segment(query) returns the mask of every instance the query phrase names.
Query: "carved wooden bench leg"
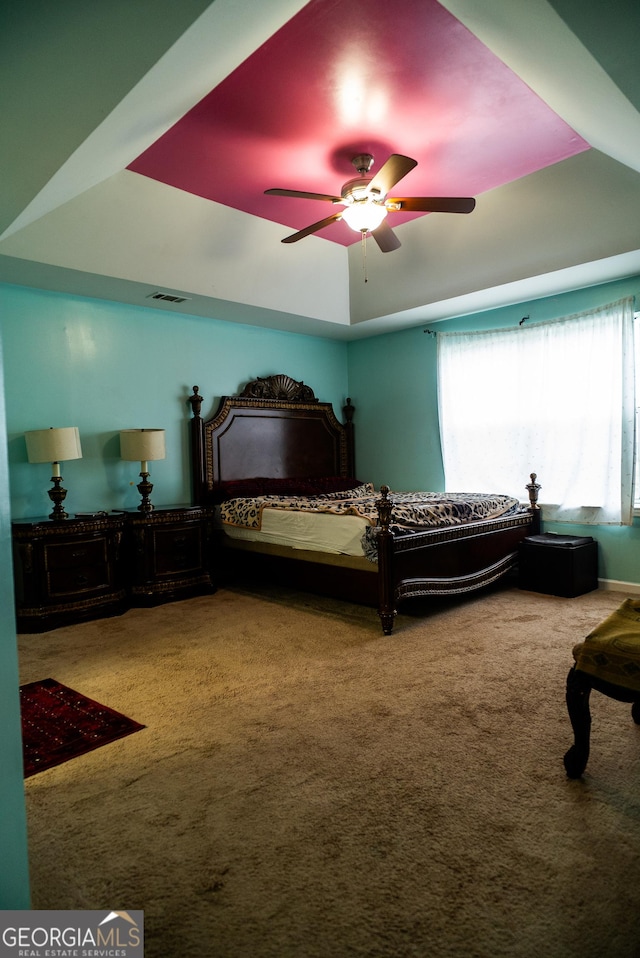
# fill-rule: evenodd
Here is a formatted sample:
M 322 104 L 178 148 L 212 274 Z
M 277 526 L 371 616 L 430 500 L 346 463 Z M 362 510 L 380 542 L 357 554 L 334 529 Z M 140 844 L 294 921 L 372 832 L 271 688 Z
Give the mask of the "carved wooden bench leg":
M 574 743 L 565 754 L 564 759 L 565 770 L 569 778 L 580 778 L 585 770 L 589 758 L 590 742 L 591 718 L 589 702 L 592 685 L 588 677 L 574 668 L 570 670 L 567 678 L 566 693 L 566 702 L 569 715 L 574 734 Z

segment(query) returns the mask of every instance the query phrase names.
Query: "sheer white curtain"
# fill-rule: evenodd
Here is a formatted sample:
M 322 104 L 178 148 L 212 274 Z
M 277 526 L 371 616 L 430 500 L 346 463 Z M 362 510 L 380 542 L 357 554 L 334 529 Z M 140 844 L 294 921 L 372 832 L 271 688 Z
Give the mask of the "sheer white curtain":
M 555 321 L 484 332 L 438 333 L 438 403 L 445 478 L 447 491 L 505 492 L 526 500 L 524 488 L 531 472 L 537 472 L 545 518 L 588 523 L 631 524 L 633 505 L 634 423 L 635 401 L 633 327 L 633 299 L 628 298 L 601 308 Z

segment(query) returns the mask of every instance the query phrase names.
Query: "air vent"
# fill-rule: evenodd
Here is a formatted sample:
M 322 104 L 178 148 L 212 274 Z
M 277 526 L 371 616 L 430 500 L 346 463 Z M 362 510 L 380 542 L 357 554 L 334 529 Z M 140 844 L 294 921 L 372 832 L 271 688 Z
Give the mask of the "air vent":
M 146 298 L 150 298 L 155 300 L 159 300 L 174 303 L 182 303 L 188 300 L 189 298 L 161 292 L 158 291 L 148 295 Z

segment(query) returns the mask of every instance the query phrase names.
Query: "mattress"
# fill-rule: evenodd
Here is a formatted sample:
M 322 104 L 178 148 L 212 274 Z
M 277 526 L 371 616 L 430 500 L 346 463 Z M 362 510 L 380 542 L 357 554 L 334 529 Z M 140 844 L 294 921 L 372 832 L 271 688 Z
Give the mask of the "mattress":
M 228 525 L 223 526 L 225 534 L 232 538 L 239 540 L 268 543 L 297 549 L 354 556 L 364 556 L 362 540 L 369 521 L 362 517 L 348 514 L 340 515 L 321 513 L 288 511 L 264 508 L 260 530 Z
M 376 522 L 378 515 L 378 495 L 370 482 L 349 491 L 317 496 L 267 496 L 231 498 L 220 505 L 220 517 L 225 533 L 238 541 L 277 545 L 294 549 L 338 555 L 366 557 L 374 563 L 377 559 Z M 518 500 L 506 495 L 412 492 L 394 494 L 392 500 L 394 521 L 391 528 L 398 533 L 451 526 L 510 514 L 521 509 Z

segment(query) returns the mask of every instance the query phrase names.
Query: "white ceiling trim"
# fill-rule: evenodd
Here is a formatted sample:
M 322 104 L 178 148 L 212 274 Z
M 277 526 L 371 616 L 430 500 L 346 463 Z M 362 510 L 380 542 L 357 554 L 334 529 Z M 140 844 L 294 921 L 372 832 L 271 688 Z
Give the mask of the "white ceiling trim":
M 484 311 L 500 308 L 548 297 L 578 289 L 611 282 L 640 275 L 640 250 L 556 271 L 460 296 L 408 310 L 394 313 L 367 322 L 365 334 L 380 333 L 414 327 L 424 322 L 436 322 Z
M 195 21 L 70 157 L 0 237 L 0 241 L 125 168 L 288 20 L 305 5 L 306 0 L 260 0 L 260 17 L 256 16 L 255 0 L 216 0 Z
M 151 288 L 187 291 L 188 297 L 199 296 L 303 316 L 349 326 L 349 278 L 347 252 L 342 246 L 319 239 L 294 249 L 280 244 L 281 227 L 277 224 L 170 187 L 125 169 L 57 208 L 2 242 L 0 249 L 7 256 L 124 281 L 148 284 Z

